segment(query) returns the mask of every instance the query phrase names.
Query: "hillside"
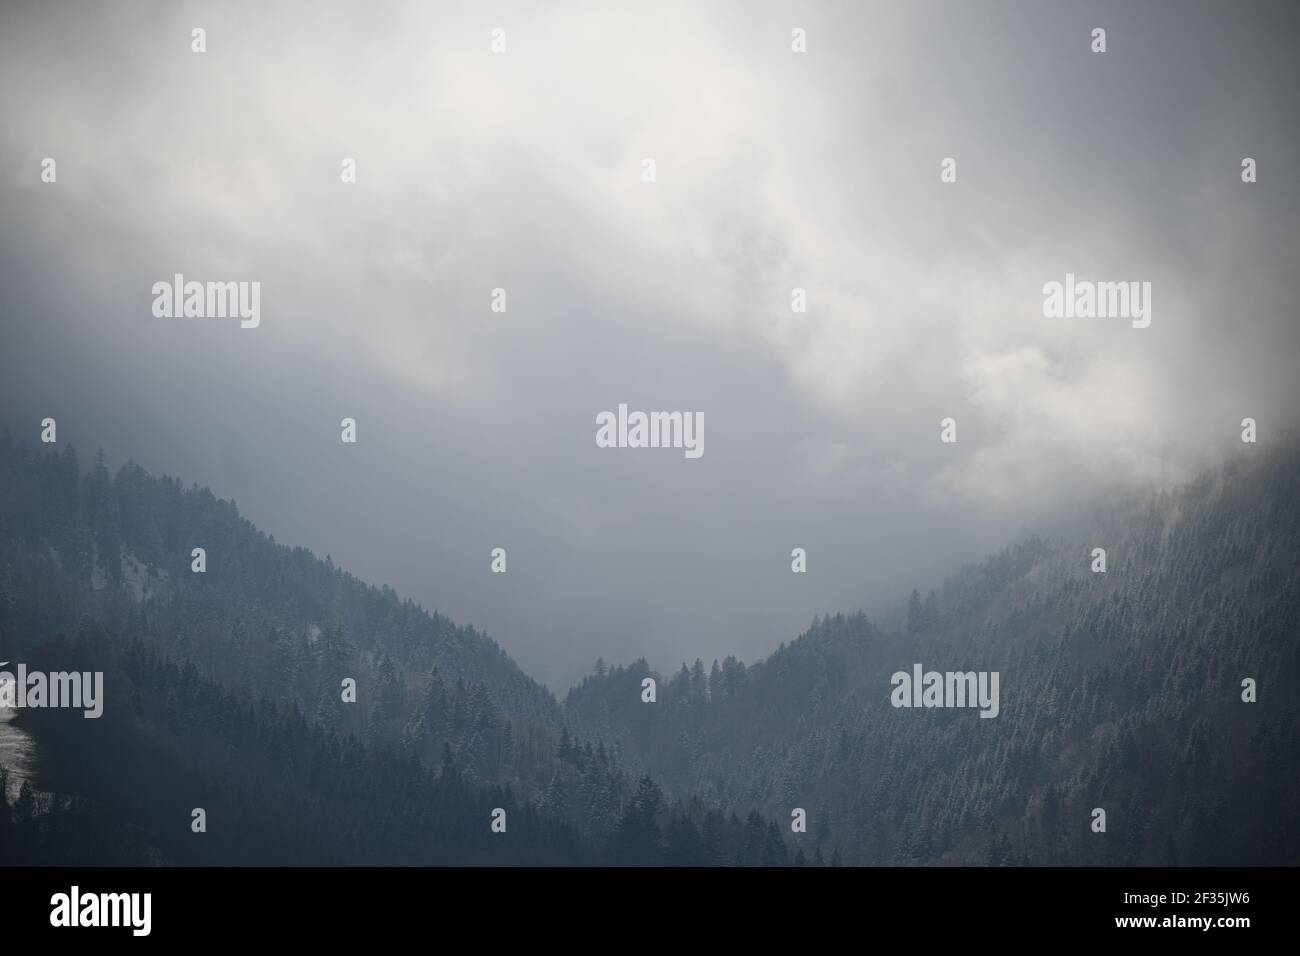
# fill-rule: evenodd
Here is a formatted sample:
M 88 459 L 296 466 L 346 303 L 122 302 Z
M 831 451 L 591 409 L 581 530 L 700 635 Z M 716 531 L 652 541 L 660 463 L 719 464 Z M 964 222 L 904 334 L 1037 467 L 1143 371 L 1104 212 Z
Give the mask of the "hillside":
M 78 859 L 66 832 L 110 831 L 105 860 L 122 862 L 725 863 L 844 862 L 864 864 L 1292 863 L 1300 857 L 1300 726 L 1291 692 L 1300 676 L 1300 451 L 1293 445 L 1234 461 L 1172 493 L 1149 496 L 1105 514 L 1085 541 L 1024 540 L 908 602 L 901 628 L 881 629 L 861 614 L 828 616 L 767 658 L 748 666 L 733 658 L 659 675 L 643 660 L 594 672 L 560 702 L 521 671 L 495 642 L 256 530 L 231 503 L 128 464 L 111 477 L 101 457 L 84 473 L 73 449 L 32 452 L 0 436 L 0 660 L 102 661 L 111 703 L 99 722 L 56 711 L 21 711 L 15 723 L 37 740 L 38 780 L 57 796 L 0 805 L 0 832 L 18 823 L 11 859 Z M 920 663 L 926 670 L 999 673 L 999 713 L 891 706 L 891 675 Z M 201 804 L 238 828 L 207 847 L 184 838 L 190 809 Z M 486 843 L 488 812 L 502 806 L 526 839 Z M 788 832 L 794 809 L 807 811 L 807 834 Z M 206 572 L 191 570 L 191 548 L 207 548 Z M 658 680 L 657 702 L 641 702 L 644 677 Z M 357 703 L 342 700 L 341 680 L 356 679 Z M 1092 571 L 1093 547 L 1106 548 L 1106 572 Z M 1104 835 L 1089 829 L 1096 807 L 1108 816 Z M 1258 702 L 1242 701 L 1242 679 L 1256 682 Z
M 570 735 L 554 696 L 522 672 L 492 639 L 359 580 L 303 549 L 281 546 L 240 517 L 235 504 L 128 463 L 111 476 L 102 456 L 85 472 L 74 449 L 32 450 L 0 435 L 0 659 L 51 670 L 103 670 L 105 677 L 104 717 L 86 722 L 78 711 L 21 709 L 12 723 L 35 740 L 35 774 L 44 797 L 26 784 L 17 800 L 0 799 L 0 862 L 385 864 L 802 863 L 775 825 L 752 812 L 726 815 L 699 801 L 668 801 L 652 779 L 630 773 L 599 739 Z M 220 839 L 194 839 L 188 825 L 196 806 L 209 812 Z M 490 830 L 491 812 L 501 807 L 509 822 L 504 835 Z M 192 551 L 206 549 L 206 569 L 194 571 Z M 343 680 L 355 680 L 355 702 L 345 699 Z
M 424 757 L 438 760 L 449 743 L 471 778 L 509 783 L 512 770 L 527 776 L 534 740 L 558 734 L 559 708 L 550 692 L 526 676 L 492 639 L 400 598 L 390 589 L 370 586 L 303 549 L 282 546 L 241 517 L 235 504 L 217 499 L 206 488 L 184 488 L 175 478 L 156 478 L 130 462 L 111 477 L 101 458 L 84 476 L 73 448 L 50 454 L 30 455 L 6 437 L 0 440 L 0 551 L 4 561 L 5 635 L 14 656 L 55 633 L 72 633 L 84 615 L 108 630 L 135 634 L 167 655 L 193 663 L 210 680 L 297 706 L 310 720 L 369 739 L 418 738 Z M 456 715 L 450 735 L 423 733 L 433 707 Z M 358 705 L 340 707 L 342 679 L 356 680 Z M 206 549 L 206 572 L 191 572 L 192 548 Z
M 727 807 L 757 807 L 779 819 L 796 806 L 807 809 L 810 835 L 839 844 L 848 863 L 1221 864 L 1291 863 L 1300 859 L 1300 740 L 1294 691 L 1300 674 L 1300 450 L 1292 446 L 1233 462 L 1173 493 L 1156 495 L 1106 515 L 1086 541 L 1023 541 L 909 602 L 906 627 L 885 633 L 861 615 L 827 617 L 767 659 L 748 667 L 735 660 L 683 669 L 661 682 L 658 707 L 630 703 L 641 678 L 652 673 L 645 661 L 590 677 L 567 695 L 571 723 L 625 744 L 670 791 L 694 793 Z M 890 675 L 918 664 L 941 671 L 999 671 L 1002 707 L 997 719 L 980 719 L 973 710 L 893 708 Z M 1094 546 L 1108 551 L 1105 574 L 1090 570 Z M 1097 806 L 1108 813 L 1105 835 L 1089 829 Z M 1259 701 L 1243 703 L 1242 679 L 1255 679 Z

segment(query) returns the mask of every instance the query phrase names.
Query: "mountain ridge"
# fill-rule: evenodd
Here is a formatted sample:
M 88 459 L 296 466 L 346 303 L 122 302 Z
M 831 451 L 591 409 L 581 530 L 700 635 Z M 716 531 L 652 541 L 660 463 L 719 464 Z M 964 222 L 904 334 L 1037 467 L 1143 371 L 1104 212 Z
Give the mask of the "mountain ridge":
M 1228 769 L 1280 807 L 1296 797 L 1295 782 L 1267 783 L 1259 769 L 1300 754 L 1295 710 L 1275 698 L 1252 705 L 1259 717 L 1231 709 L 1231 687 L 1211 688 L 1207 670 L 1223 657 L 1268 689 L 1300 673 L 1286 636 L 1300 617 L 1299 448 L 1293 443 L 1230 461 L 1173 491 L 1154 493 L 1104 515 L 1090 541 L 1025 538 L 951 576 L 924 597 L 914 590 L 901 628 L 884 629 L 861 612 L 818 617 L 801 635 L 748 666 L 733 657 L 660 675 L 644 659 L 599 669 L 570 688 L 562 702 L 524 672 L 496 642 L 297 548 L 280 545 L 207 489 L 153 476 L 130 461 L 110 477 L 101 455 L 84 475 L 74 450 L 28 452 L 6 432 L 0 439 L 0 643 L 7 657 L 35 648 L 30 634 L 78 633 L 89 618 L 103 634 L 126 634 L 236 695 L 273 700 L 322 730 L 455 772 L 465 786 L 516 789 L 530 806 L 605 843 L 622 831 L 631 806 L 675 807 L 697 821 L 714 812 L 746 834 L 735 859 L 781 858 L 764 823 L 807 814 L 811 852 L 856 863 L 1167 862 L 1190 858 L 1236 859 L 1223 844 L 1196 835 L 1244 783 L 1204 777 Z M 1003 711 L 994 721 L 946 711 L 913 715 L 889 707 L 890 674 L 914 665 L 1002 671 Z M 1155 796 L 1155 778 L 1145 766 L 1200 780 L 1211 795 L 1179 805 Z M 1239 836 L 1251 859 L 1295 858 L 1300 836 L 1284 825 L 1270 850 L 1248 820 Z M 1109 792 L 1120 838 L 1091 842 L 1084 815 Z M 347 675 L 357 680 L 358 705 L 341 703 L 338 682 Z M 188 551 L 209 544 L 206 573 L 191 573 Z M 1107 571 L 1089 572 L 1090 545 L 1107 546 Z M 1254 614 L 1254 635 L 1213 638 Z M 642 680 L 659 684 L 654 705 L 641 702 Z

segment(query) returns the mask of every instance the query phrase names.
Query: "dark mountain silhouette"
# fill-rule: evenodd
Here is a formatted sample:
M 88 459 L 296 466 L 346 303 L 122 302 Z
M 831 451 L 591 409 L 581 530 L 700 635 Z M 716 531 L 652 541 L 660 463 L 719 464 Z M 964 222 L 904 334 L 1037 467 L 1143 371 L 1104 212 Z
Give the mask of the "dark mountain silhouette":
M 629 705 L 631 686 L 650 671 L 644 662 L 589 678 L 569 693 L 567 705 L 582 725 L 642 756 L 645 769 L 673 791 L 688 791 L 724 807 L 757 807 L 778 818 L 805 807 L 811 833 L 833 837 L 851 863 L 1294 864 L 1300 859 L 1300 741 L 1295 688 L 1300 685 L 1300 452 L 1291 445 L 1226 465 L 1177 491 L 1134 502 L 1105 517 L 1088 539 L 1050 543 L 1033 537 L 957 575 L 924 599 L 914 591 L 901 628 L 884 632 L 860 614 L 822 618 L 797 640 L 748 669 L 735 660 L 685 667 L 663 684 L 656 709 Z M 981 720 L 973 710 L 897 710 L 890 705 L 890 675 L 918 662 L 941 671 L 995 670 L 1001 673 L 1001 714 Z M 1107 572 L 1091 571 L 1093 547 L 1107 550 Z M 1107 812 L 1106 834 L 1090 829 L 1094 807 Z M 1255 680 L 1259 701 L 1244 703 L 1242 680 Z
M 5 434 L 0 440 L 0 658 L 42 668 L 105 671 L 105 717 L 86 721 L 78 711 L 22 710 L 15 722 L 36 740 L 38 793 L 0 801 L 0 861 L 86 863 L 739 864 L 1292 863 L 1300 859 L 1300 747 L 1294 689 L 1300 676 L 1300 449 L 1293 443 L 1240 458 L 1178 490 L 1117 506 L 1085 541 L 1025 540 L 908 602 L 899 627 L 881 628 L 860 614 L 827 616 L 765 660 L 748 666 L 733 658 L 660 676 L 645 662 L 598 668 L 560 702 L 518 668 L 494 641 L 257 531 L 231 503 L 129 463 L 111 475 L 101 456 L 85 471 L 72 448 L 31 450 Z M 891 674 L 920 662 L 928 669 L 1000 672 L 1000 714 L 988 720 L 969 709 L 896 709 L 890 705 Z M 1107 572 L 1090 571 L 1091 548 L 1107 549 Z M 642 703 L 641 680 L 658 680 L 658 701 Z M 192 809 L 206 810 L 208 833 L 191 832 Z M 207 572 L 191 571 L 192 548 L 206 548 Z M 1106 833 L 1091 831 L 1093 808 L 1106 810 Z M 1242 702 L 1244 678 L 1256 682 L 1258 702 Z M 492 832 L 491 812 L 505 810 L 507 832 Z M 343 702 L 343 679 L 356 680 L 356 703 Z M 802 809 L 808 831 L 790 829 Z
M 31 669 L 105 672 L 104 717 L 86 721 L 80 711 L 24 709 L 14 722 L 36 739 L 36 776 L 48 797 L 26 786 L 15 803 L 0 798 L 0 861 L 47 863 L 733 864 L 803 862 L 770 821 L 722 813 L 697 801 L 668 800 L 653 780 L 629 773 L 601 742 L 570 734 L 554 696 L 522 673 L 493 640 L 399 599 L 391 589 L 370 587 L 306 551 L 278 545 L 209 492 L 128 464 L 111 477 L 102 456 L 84 473 L 74 449 L 31 451 L 5 433 L 0 439 L 0 660 L 25 662 Z M 196 807 L 211 821 L 206 835 L 190 830 Z M 206 549 L 206 571 L 191 570 L 195 547 Z M 490 829 L 496 809 L 506 810 L 504 834 Z M 344 702 L 343 680 L 356 681 L 356 703 Z

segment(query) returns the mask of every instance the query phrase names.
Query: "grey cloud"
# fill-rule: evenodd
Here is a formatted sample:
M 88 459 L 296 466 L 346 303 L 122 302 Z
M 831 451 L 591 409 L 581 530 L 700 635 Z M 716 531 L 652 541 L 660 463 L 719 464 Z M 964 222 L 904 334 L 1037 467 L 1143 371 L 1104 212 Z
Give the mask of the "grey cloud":
M 1027 529 L 1058 527 L 1111 493 L 1179 480 L 1230 449 L 1244 414 L 1273 436 L 1295 424 L 1298 333 L 1291 283 L 1296 258 L 1295 13 L 1282 5 L 1119 4 L 1063 14 L 1039 4 L 882 5 L 502 5 L 263 5 L 9 6 L 0 15 L 0 194 L 4 304 L 0 391 L 7 425 L 19 431 L 54 413 L 63 439 L 211 486 L 281 541 L 303 544 L 459 620 L 487 628 L 529 670 L 561 689 L 600 656 L 672 668 L 683 658 L 765 654 L 820 612 L 881 606 Z M 1067 272 L 1154 282 L 1152 328 L 1044 321 L 1040 285 Z M 263 282 L 262 328 L 152 320 L 148 286 L 172 273 Z M 621 403 L 705 412 L 704 458 L 597 450 L 594 415 Z M 1243 187 L 1236 166 L 1245 154 L 1259 158 L 1261 183 Z M 337 425 L 346 414 L 359 420 L 360 444 L 342 448 Z M 959 445 L 939 445 L 938 420 L 959 418 Z M 1108 27 L 1110 53 L 1087 53 L 1091 26 Z M 208 28 L 210 53 L 188 53 L 190 26 Z M 44 155 L 59 159 L 57 187 L 36 180 Z M 510 53 L 488 54 L 489 29 L 507 28 Z M 809 54 L 788 53 L 793 25 L 809 30 Z M 360 183 L 338 183 L 341 157 L 358 159 Z M 958 158 L 959 183 L 939 186 L 942 157 Z M 808 288 L 809 314 L 789 313 L 791 287 Z M 487 573 L 494 546 L 510 551 L 505 577 Z M 808 549 L 809 574 L 790 574 L 789 551 Z M 495 286 L 509 290 L 507 316 L 487 311 Z M 642 157 L 657 158 L 659 183 L 639 184 Z

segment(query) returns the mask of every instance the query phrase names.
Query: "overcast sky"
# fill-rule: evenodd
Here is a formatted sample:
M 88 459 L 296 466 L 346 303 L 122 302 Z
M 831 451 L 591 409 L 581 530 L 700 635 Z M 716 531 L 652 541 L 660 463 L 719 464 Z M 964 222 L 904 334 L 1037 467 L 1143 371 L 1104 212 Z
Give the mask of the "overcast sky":
M 209 486 L 279 541 L 302 546 L 496 637 L 526 669 L 561 692 L 595 662 L 647 658 L 656 669 L 735 653 L 750 661 L 796 636 L 817 612 L 883 608 L 1027 531 L 1059 529 L 1114 494 L 1176 482 L 1239 448 L 1240 419 L 1256 417 L 1263 443 L 1296 424 L 1300 335 L 1296 299 L 1298 33 L 1294 5 L 1246 3 L 994 4 L 845 3 L 159 4 L 6 3 L 0 13 L 0 420 L 34 443 L 42 416 L 56 417 L 61 441 Z M 261 282 L 261 324 L 153 317 L 151 285 L 179 272 L 191 279 Z M 624 402 L 634 409 L 703 412 L 705 453 L 597 448 L 595 416 Z M 1085 279 L 1151 282 L 1151 321 L 1043 318 L 1043 286 L 1070 271 Z M 489 573 L 491 548 L 507 549 L 508 573 Z M 791 548 L 808 550 L 808 574 L 791 574 Z M 340 442 L 342 417 L 358 420 L 358 444 Z M 939 442 L 943 417 L 957 419 L 957 444 Z M 1259 182 L 1242 184 L 1241 159 L 1256 158 Z M 191 28 L 207 29 L 207 53 L 191 53 Z M 492 288 L 507 289 L 508 312 L 490 312 Z M 1092 27 L 1107 29 L 1107 52 L 1090 52 Z M 808 313 L 791 312 L 792 288 L 807 289 Z M 957 159 L 957 183 L 939 182 L 944 157 Z M 357 183 L 341 183 L 342 158 L 356 158 Z M 57 182 L 41 183 L 42 158 L 57 160 Z M 793 28 L 806 29 L 807 53 L 791 52 Z M 656 160 L 657 183 L 642 183 L 644 158 Z M 506 52 L 492 53 L 492 29 L 505 30 Z

